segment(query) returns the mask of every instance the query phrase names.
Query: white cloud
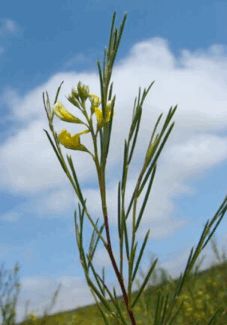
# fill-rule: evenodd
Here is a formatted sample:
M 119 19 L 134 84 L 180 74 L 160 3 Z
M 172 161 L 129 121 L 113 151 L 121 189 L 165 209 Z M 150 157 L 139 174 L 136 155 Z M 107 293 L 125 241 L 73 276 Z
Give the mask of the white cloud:
M 69 190 L 69 187 L 64 187 L 61 189 L 53 190 L 46 195 L 46 193 L 38 199 L 36 203 L 37 207 L 40 211 L 41 216 L 42 215 L 44 211 L 46 214 L 51 214 L 51 215 L 55 214 L 59 215 L 60 213 L 61 215 L 71 207 L 71 210 L 75 207 L 74 198 L 73 192 Z
M 51 187 L 56 185 L 60 178 L 63 179 L 60 174 L 56 179 L 57 169 L 56 160 L 53 159 L 53 153 L 47 149 L 47 143 L 42 129 L 42 125 L 40 121 L 32 122 L 22 129 L 15 135 L 8 138 L 4 145 L 1 146 L 1 157 L 3 157 L 0 162 L 1 170 L 4 170 L 1 181 L 4 188 L 16 191 L 28 192 L 39 191 L 43 189 Z
M 138 86 L 146 86 L 153 80 L 157 81 L 153 88 L 144 108 L 144 116 L 142 122 L 142 131 L 138 141 L 138 146 L 129 179 L 129 189 L 133 186 L 138 168 L 141 164 L 144 148 L 148 140 L 155 119 L 162 111 L 167 112 L 171 105 L 180 104 L 175 117 L 176 121 L 176 126 L 165 151 L 161 159 L 153 192 L 144 218 L 146 225 L 152 225 L 155 229 L 154 236 L 161 237 L 173 232 L 184 223 L 175 217 L 175 208 L 174 198 L 185 193 L 192 193 L 193 189 L 189 187 L 188 181 L 203 174 L 210 168 L 218 165 L 227 159 L 227 143 L 226 139 L 227 119 L 227 95 L 226 91 L 227 69 L 227 55 L 221 46 L 212 47 L 206 51 L 191 52 L 184 50 L 177 57 L 171 52 L 166 41 L 158 38 L 137 43 L 132 49 L 127 57 L 120 61 L 115 70 L 114 77 L 115 92 L 117 93 L 116 111 L 109 162 L 108 180 L 110 181 L 108 191 L 112 220 L 116 219 L 116 183 L 120 173 L 121 160 L 123 149 L 123 139 L 126 135 L 134 98 L 137 92 Z M 89 85 L 92 92 L 99 93 L 97 74 L 91 73 L 57 73 L 44 84 L 39 86 L 23 96 L 12 90 L 5 94 L 5 99 L 12 117 L 16 124 L 12 134 L 0 147 L 0 170 L 1 174 L 0 187 L 24 195 L 33 195 L 32 201 L 37 195 L 44 199 L 43 208 L 61 212 L 69 204 L 68 195 L 62 194 L 66 187 L 66 181 L 64 176 L 42 130 L 46 125 L 41 96 L 42 90 L 48 90 L 52 99 L 60 82 L 65 80 L 62 90 L 61 100 L 67 105 L 65 97 L 76 83 L 81 80 Z M 93 165 L 86 154 L 72 153 L 76 166 L 79 171 L 80 180 L 84 181 L 86 193 L 94 214 L 98 215 L 100 208 L 97 204 L 98 194 L 94 187 L 95 178 Z M 165 222 L 165 229 L 161 226 Z M 152 210 L 152 214 L 147 213 Z
M 75 66 L 83 65 L 91 63 L 90 61 L 91 61 L 89 57 L 83 53 L 77 53 L 77 54 L 73 56 L 65 63 L 65 67 L 68 68 L 73 68 L 71 67 Z
M 103 248 L 99 248 L 98 250 L 97 248 L 94 258 L 94 264 L 96 269 L 99 270 L 97 269 L 103 270 L 101 269 L 105 268 L 105 270 L 109 270 L 107 269 L 111 266 L 111 262 L 106 250 Z
M 43 314 L 47 307 L 51 305 L 51 300 L 59 285 L 60 285 L 60 289 L 57 298 L 56 302 L 53 307 L 48 313 L 52 313 L 62 311 L 73 309 L 77 307 L 85 305 L 93 302 L 92 296 L 83 278 L 76 277 L 70 276 L 64 276 L 56 278 L 48 277 L 35 276 L 33 277 L 26 277 L 21 280 L 21 291 L 17 308 L 17 320 L 19 321 L 23 319 L 25 315 L 26 311 L 26 306 L 29 302 L 27 313 L 33 313 L 37 315 L 43 315 Z
M 190 251 L 192 247 L 187 246 L 189 247 L 168 253 L 161 261 L 159 265 L 163 268 L 168 271 L 169 274 L 174 277 L 178 277 L 184 270 L 186 266 Z M 200 255 L 197 261 L 196 266 L 200 265 L 199 270 L 207 269 L 216 264 L 221 262 L 217 258 L 211 244 L 211 242 L 214 238 L 213 238 Z M 227 249 L 226 243 L 225 236 L 220 236 L 218 241 L 215 240 L 220 258 L 226 257 Z M 194 248 L 196 243 L 193 244 Z
M 224 161 L 227 157 L 227 137 L 208 134 L 200 134 L 196 136 L 192 135 L 187 141 L 173 145 L 169 149 L 166 154 L 166 161 L 168 159 L 169 164 L 173 164 L 179 170 L 181 169 L 185 176 L 195 175 L 215 165 L 220 162 Z

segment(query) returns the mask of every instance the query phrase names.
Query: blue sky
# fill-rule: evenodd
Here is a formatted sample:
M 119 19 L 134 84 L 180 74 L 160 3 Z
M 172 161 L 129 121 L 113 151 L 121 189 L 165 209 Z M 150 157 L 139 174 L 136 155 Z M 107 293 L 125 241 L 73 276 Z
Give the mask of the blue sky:
M 119 98 L 116 121 L 120 128 L 114 132 L 113 151 L 110 161 L 110 176 L 109 195 L 114 195 L 120 155 L 115 155 L 119 141 L 125 134 L 124 130 L 137 89 L 140 85 L 144 86 L 155 79 L 156 83 L 146 105 L 145 113 L 151 120 L 145 117 L 143 129 L 144 135 L 140 140 L 139 157 L 155 116 L 161 111 L 167 111 L 170 105 L 179 104 L 176 120 L 177 125 L 170 143 L 161 160 L 154 197 L 151 206 L 154 211 L 152 216 L 145 216 L 145 226 L 152 226 L 153 240 L 149 251 L 159 255 L 164 265 L 173 271 L 182 266 L 188 250 L 198 237 L 205 222 L 213 214 L 226 193 L 227 141 L 227 97 L 226 93 L 227 73 L 227 35 L 225 31 L 225 19 L 227 12 L 226 1 L 133 1 L 88 0 L 83 2 L 75 1 L 16 1 L 7 0 L 0 3 L 0 108 L 1 112 L 0 131 L 2 139 L 0 146 L 0 261 L 11 267 L 16 261 L 20 262 L 24 289 L 20 306 L 20 313 L 25 299 L 31 299 L 31 306 L 40 305 L 42 301 L 48 301 L 49 293 L 59 281 L 65 283 L 57 309 L 74 308 L 73 302 L 80 295 L 82 304 L 90 301 L 85 286 L 75 246 L 73 223 L 74 200 L 71 192 L 42 131 L 46 124 L 41 99 L 42 91 L 48 89 L 52 95 L 61 80 L 65 80 L 61 100 L 80 79 L 98 92 L 95 61 L 102 57 L 103 48 L 107 42 L 109 24 L 113 10 L 117 11 L 118 21 L 126 11 L 128 19 L 117 63 L 115 76 L 115 91 Z M 95 204 L 97 194 L 94 188 L 94 177 L 90 166 L 81 156 L 81 177 L 88 198 Z M 227 237 L 225 220 L 217 234 L 221 246 Z M 101 250 L 96 260 L 99 265 L 107 262 Z M 75 288 L 70 295 L 66 290 L 68 283 Z M 154 115 L 148 112 L 151 105 Z M 114 215 L 114 202 L 111 206 Z M 95 214 L 99 207 L 94 206 Z

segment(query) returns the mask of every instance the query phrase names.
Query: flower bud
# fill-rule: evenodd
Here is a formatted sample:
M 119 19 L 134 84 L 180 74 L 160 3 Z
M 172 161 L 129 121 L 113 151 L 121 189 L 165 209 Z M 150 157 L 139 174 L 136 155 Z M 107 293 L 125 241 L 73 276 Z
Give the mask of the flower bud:
M 90 101 L 92 106 L 94 107 L 98 107 L 100 104 L 101 103 L 100 99 L 97 95 L 93 94 L 89 96 Z
M 70 103 L 79 108 L 80 108 L 80 105 L 78 100 L 72 93 L 66 98 L 68 99 Z
M 76 98 L 77 100 L 79 98 L 79 94 L 77 88 L 78 87 L 74 87 L 73 89 L 72 87 L 71 96 Z
M 80 81 L 77 86 L 78 95 L 79 95 L 82 100 L 86 100 L 88 98 L 89 94 L 89 87 L 85 85 L 83 85 Z

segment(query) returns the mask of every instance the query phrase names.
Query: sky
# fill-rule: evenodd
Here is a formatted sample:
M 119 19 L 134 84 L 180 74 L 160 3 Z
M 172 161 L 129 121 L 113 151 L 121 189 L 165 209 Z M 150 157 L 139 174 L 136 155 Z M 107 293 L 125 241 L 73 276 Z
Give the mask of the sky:
M 134 100 L 139 86 L 146 87 L 151 81 L 156 80 L 144 107 L 144 113 L 136 156 L 129 182 L 129 189 L 133 186 L 134 177 L 156 118 L 160 112 L 167 113 L 170 106 L 177 104 L 176 125 L 159 163 L 155 183 L 143 222 L 143 230 L 151 226 L 151 243 L 146 254 L 148 260 L 153 255 L 159 256 L 161 265 L 174 274 L 183 267 L 189 250 L 199 237 L 206 220 L 214 214 L 226 194 L 227 174 L 227 37 L 225 25 L 227 10 L 227 1 L 190 1 L 174 0 L 170 2 L 161 0 L 119 1 L 102 0 L 68 1 L 16 1 L 8 0 L 0 2 L 0 133 L 1 137 L 0 148 L 0 262 L 11 268 L 17 261 L 20 265 L 20 274 L 22 286 L 18 310 L 18 320 L 23 317 L 25 302 L 29 300 L 29 310 L 39 313 L 49 301 L 58 284 L 63 284 L 54 310 L 71 309 L 91 302 L 92 300 L 83 277 L 75 242 L 73 216 L 76 202 L 73 193 L 58 164 L 43 131 L 47 126 L 42 103 L 42 92 L 48 90 L 52 99 L 60 82 L 64 80 L 60 100 L 69 107 L 65 98 L 79 80 L 87 84 L 93 92 L 98 94 L 99 90 L 96 61 L 102 59 L 103 49 L 107 43 L 110 22 L 113 11 L 117 11 L 117 23 L 127 11 L 128 17 L 113 76 L 115 92 L 117 96 L 116 109 L 109 161 L 107 191 L 112 226 L 115 230 L 116 191 L 123 148 L 123 140 L 126 134 Z M 85 194 L 95 217 L 99 213 L 98 195 L 94 170 L 87 158 L 78 153 L 73 154 Z M 226 250 L 227 223 L 224 219 L 216 235 L 219 246 Z M 109 261 L 100 247 L 96 257 L 97 268 L 105 265 L 110 272 Z

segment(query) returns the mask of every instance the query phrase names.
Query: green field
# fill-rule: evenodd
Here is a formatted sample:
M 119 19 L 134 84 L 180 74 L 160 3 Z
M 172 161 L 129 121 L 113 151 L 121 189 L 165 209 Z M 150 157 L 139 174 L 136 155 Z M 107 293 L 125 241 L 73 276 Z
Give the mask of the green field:
M 176 309 L 181 305 L 182 306 L 179 313 L 177 321 L 174 321 L 174 324 L 178 325 L 202 325 L 208 324 L 217 310 L 217 316 L 216 321 L 209 323 L 212 324 L 223 325 L 227 324 L 227 262 L 225 262 L 193 275 L 189 278 L 181 295 L 178 300 L 178 305 Z M 96 325 L 103 324 L 102 318 L 100 317 L 98 309 L 95 305 L 91 305 L 70 311 L 59 313 L 39 319 L 36 319 L 30 316 L 30 320 L 23 322 L 23 325 L 27 325 L 31 324 L 36 325 L 56 325 L 60 324 L 69 325 Z M 138 304 L 137 315 L 137 320 L 138 324 L 150 325 L 154 324 L 154 309 L 153 307 L 157 302 L 159 293 L 167 293 L 171 294 L 176 283 L 175 280 L 167 280 L 158 285 L 149 287 L 146 291 Z M 109 315 L 110 324 L 117 324 L 116 321 L 111 321 L 111 315 Z M 156 324 L 163 325 L 161 321 L 155 323 Z

